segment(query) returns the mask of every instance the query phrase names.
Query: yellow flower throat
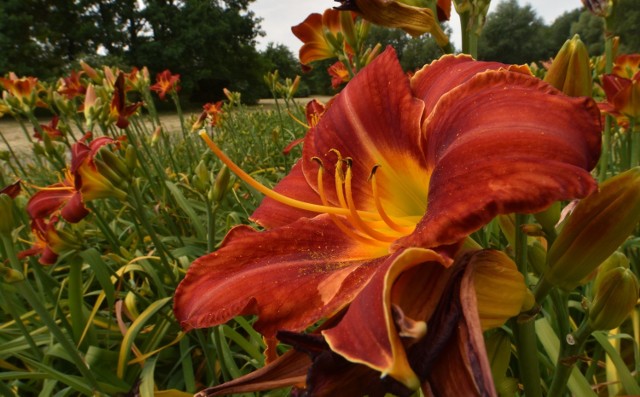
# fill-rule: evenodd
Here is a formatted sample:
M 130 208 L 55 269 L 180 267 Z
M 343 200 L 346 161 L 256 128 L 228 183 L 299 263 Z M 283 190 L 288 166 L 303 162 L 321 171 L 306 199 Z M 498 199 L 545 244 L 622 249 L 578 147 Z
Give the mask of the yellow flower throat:
M 201 130 L 199 134 L 216 156 L 233 172 L 246 183 L 273 200 L 292 207 L 313 212 L 328 214 L 333 222 L 343 233 L 360 242 L 366 244 L 388 246 L 392 242 L 412 232 L 416 223 L 416 218 L 411 216 L 397 218 L 389 216 L 384 209 L 379 196 L 376 178 L 376 172 L 381 165 L 375 164 L 369 176 L 376 211 L 367 211 L 357 210 L 352 193 L 352 158 L 343 158 L 337 150 L 331 149 L 338 157 L 334 178 L 336 194 L 340 206 L 333 206 L 328 202 L 324 188 L 323 179 L 325 169 L 321 160 L 317 157 L 312 158 L 319 166 L 317 177 L 317 186 L 322 205 L 301 201 L 281 194 L 261 184 L 238 166 L 209 138 L 205 131 Z

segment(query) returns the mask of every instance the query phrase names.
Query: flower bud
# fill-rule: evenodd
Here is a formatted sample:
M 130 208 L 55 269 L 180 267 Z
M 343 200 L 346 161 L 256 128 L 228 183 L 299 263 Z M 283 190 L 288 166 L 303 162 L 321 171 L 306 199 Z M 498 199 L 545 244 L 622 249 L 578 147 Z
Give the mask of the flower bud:
M 106 147 L 102 147 L 99 152 L 101 160 L 112 170 L 119 176 L 124 179 L 128 179 L 130 177 L 130 173 L 128 168 L 123 159 L 118 155 L 110 150 Z
M 555 225 L 559 222 L 561 213 L 561 206 L 560 202 L 554 202 L 550 207 L 543 211 L 535 214 L 534 213 L 534 217 L 541 226 L 546 234 L 555 236 Z
M 624 254 L 619 251 L 615 251 L 612 255 L 607 258 L 598 268 L 598 271 L 593 286 L 594 290 L 597 290 L 605 274 L 610 270 L 617 268 L 624 268 L 628 269 L 630 264 L 629 260 Z
M 193 179 L 193 183 L 197 190 L 204 192 L 207 188 L 209 184 L 209 172 L 203 160 L 201 160 L 198 164 L 195 169 L 195 174 Z
M 605 271 L 595 289 L 595 296 L 589 312 L 589 324 L 593 330 L 609 330 L 618 327 L 629 315 L 637 303 L 639 292 L 639 287 L 637 278 L 630 269 L 622 267 L 617 267 Z
M 474 267 L 474 284 L 477 298 L 478 312 L 483 330 L 500 327 L 510 318 L 516 316 L 523 310 L 528 310 L 532 307 L 522 307 L 527 302 L 533 302 L 527 296 L 528 290 L 524 282 L 524 278 L 517 268 L 514 262 L 503 252 L 494 250 L 483 250 L 474 254 L 470 261 L 469 265 Z
M 544 81 L 550 84 L 570 96 L 576 97 L 581 96 L 591 96 L 592 92 L 592 74 L 590 68 L 590 60 L 587 48 L 577 34 L 571 39 L 566 41 L 554 59 L 544 79 Z
M 130 145 L 126 147 L 125 154 L 125 163 L 129 171 L 133 171 L 136 168 L 137 164 L 137 156 L 135 150 L 136 150 L 134 146 Z
M 510 337 L 507 332 L 501 329 L 496 329 L 495 331 L 486 333 L 488 334 L 485 338 L 485 343 L 487 354 L 491 367 L 492 376 L 496 384 L 506 378 L 511 356 L 511 344 Z
M 20 272 L 8 267 L 6 267 L 1 264 L 0 265 L 0 276 L 2 276 L 3 281 L 7 283 L 12 283 L 22 281 L 24 280 L 24 275 Z
M 223 166 L 216 176 L 214 184 L 211 191 L 211 199 L 215 202 L 219 203 L 224 197 L 228 189 L 230 178 L 230 173 L 226 165 Z
M 588 275 L 620 246 L 632 232 L 640 218 L 640 167 L 635 167 L 604 182 L 598 191 L 594 192 L 579 202 L 565 223 L 560 233 L 548 252 L 548 271 L 543 276 L 546 281 L 567 291 L 573 290 Z

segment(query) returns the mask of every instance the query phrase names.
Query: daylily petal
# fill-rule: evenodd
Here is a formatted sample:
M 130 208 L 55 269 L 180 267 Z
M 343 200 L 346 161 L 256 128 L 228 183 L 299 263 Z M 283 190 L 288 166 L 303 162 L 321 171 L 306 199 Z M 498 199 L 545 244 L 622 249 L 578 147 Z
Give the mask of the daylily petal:
M 503 71 L 488 71 L 475 76 L 463 84 L 443 95 L 425 123 L 427 137 L 425 155 L 433 172 L 430 182 L 427 212 L 418 225 L 414 234 L 399 242 L 400 246 L 423 246 L 432 247 L 455 242 L 479 228 L 498 214 L 521 212 L 531 213 L 542 211 L 555 201 L 583 197 L 596 188 L 595 182 L 588 171 L 597 163 L 600 151 L 600 116 L 596 104 L 589 98 L 570 98 L 537 79 L 518 73 Z
M 283 204 L 269 198 L 265 198 L 260 205 L 251 216 L 250 219 L 265 228 L 269 229 L 289 224 L 303 217 L 312 218 L 318 214 L 312 212 L 294 208 Z M 317 204 L 321 204 L 321 201 L 316 191 L 309 186 L 302 171 L 301 163 L 297 162 L 292 168 L 291 172 L 285 177 L 275 186 L 274 191 L 305 202 Z
M 453 297 L 452 308 L 445 304 L 446 310 L 439 311 L 446 317 L 458 312 L 460 316 L 453 327 L 453 334 L 449 336 L 438 357 L 433 360 L 432 365 L 426 366 L 421 374 L 429 380 L 422 386 L 426 396 L 452 395 L 457 396 L 497 396 L 493 383 L 490 366 L 487 358 L 478 311 L 473 276 L 473 266 L 460 264 L 466 267 L 458 288 L 453 288 L 456 293 Z M 430 322 L 429 326 L 436 334 L 442 331 L 438 324 Z M 418 349 L 414 349 L 412 358 L 419 362 L 421 356 L 425 353 L 420 353 Z M 427 345 L 432 333 L 429 334 L 423 343 Z M 461 259 L 462 262 L 472 258 L 473 254 Z
M 425 104 L 425 118 L 430 114 L 440 98 L 445 94 L 477 74 L 489 70 L 507 69 L 512 71 L 530 75 L 530 71 L 526 65 L 521 66 L 511 65 L 507 65 L 497 62 L 475 61 L 472 57 L 462 54 L 460 55 L 446 55 L 428 65 L 425 65 L 422 69 L 415 73 L 411 79 L 411 87 L 415 96 L 424 100 Z
M 375 209 L 368 177 L 376 164 L 382 166 L 377 174 L 381 199 L 390 215 L 423 214 L 429 177 L 426 171 L 422 154 L 419 149 L 421 115 L 423 110 L 423 103 L 412 96 L 407 78 L 400 65 L 393 49 L 389 47 L 366 68 L 359 72 L 352 81 L 334 100 L 323 116 L 319 124 L 307 134 L 303 149 L 303 168 L 308 184 L 317 189 L 318 164 L 312 158 L 320 158 L 327 169 L 324 186 L 334 187 L 334 169 L 337 158 L 336 149 L 343 158 L 351 157 L 353 176 L 352 188 L 354 200 L 358 209 Z M 328 201 L 334 204 L 339 203 L 334 189 L 329 189 L 326 193 Z
M 299 52 L 300 60 L 302 64 L 307 65 L 311 62 L 334 57 L 334 53 L 324 36 L 324 29 L 327 28 L 331 33 L 335 33 L 340 27 L 339 11 L 331 9 L 326 9 L 322 15 L 318 13 L 312 13 L 301 23 L 291 28 L 294 35 L 304 43 Z
M 239 226 L 230 231 L 220 249 L 194 262 L 176 291 L 174 312 L 185 330 L 222 324 L 237 315 L 256 314 L 260 317 L 254 327 L 269 338 L 274 336 L 277 330 L 302 330 L 322 318 L 330 316 L 349 303 L 364 286 L 378 266 L 379 260 L 370 260 L 380 254 L 373 255 L 369 247 L 363 247 L 345 237 L 325 215 L 311 219 L 302 219 L 290 225 L 263 232 L 257 232 L 247 226 Z
M 60 213 L 62 217 L 67 221 L 71 223 L 76 223 L 85 218 L 89 214 L 89 210 L 85 207 L 82 195 L 79 191 L 75 191 L 71 196 L 66 203 L 62 208 Z
M 401 273 L 421 264 L 422 280 L 429 280 L 437 285 L 442 278 L 447 260 L 434 251 L 420 248 L 411 248 L 393 254 L 382 266 L 350 306 L 344 317 L 336 327 L 322 332 L 332 350 L 353 362 L 364 364 L 382 373 L 382 376 L 390 375 L 411 389 L 419 388 L 420 381 L 410 366 L 401 340 L 396 330 L 396 325 L 392 315 L 391 302 L 391 292 L 394 283 Z M 438 302 L 442 288 L 421 290 L 423 294 L 433 298 L 433 302 Z M 367 323 L 366 327 L 358 326 Z M 352 331 L 358 329 L 357 334 Z
M 35 193 L 30 199 L 27 205 L 27 211 L 31 219 L 43 218 L 47 217 L 57 210 L 72 197 L 74 193 L 72 187 L 63 183 L 57 183 L 50 186 L 51 190 L 44 189 Z

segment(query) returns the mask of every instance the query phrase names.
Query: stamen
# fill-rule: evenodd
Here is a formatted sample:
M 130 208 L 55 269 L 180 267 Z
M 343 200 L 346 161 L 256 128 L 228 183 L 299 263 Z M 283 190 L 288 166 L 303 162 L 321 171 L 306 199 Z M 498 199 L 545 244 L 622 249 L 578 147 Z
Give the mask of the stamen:
M 379 197 L 375 175 L 377 170 L 382 165 L 376 164 L 372 169 L 369 178 L 372 188 L 372 192 L 377 210 L 380 216 L 385 223 L 392 229 L 400 233 L 405 234 L 411 233 L 413 230 L 413 228 L 405 227 L 399 225 L 392 220 L 385 212 Z
M 346 197 L 350 212 L 350 219 L 359 230 L 361 230 L 372 237 L 378 240 L 390 242 L 396 241 L 397 237 L 391 236 L 380 232 L 368 226 L 359 216 L 355 208 L 355 204 L 353 200 L 351 185 L 352 173 L 352 169 L 351 167 L 352 163 L 350 157 L 344 160 L 347 162 L 347 166 L 345 182 Z
M 266 196 L 283 204 L 296 208 L 314 212 L 348 216 L 350 213 L 349 209 L 323 205 L 319 205 L 305 202 L 288 197 L 274 191 L 261 184 L 244 171 L 222 152 L 216 144 L 210 139 L 205 130 L 201 130 L 199 133 L 200 136 L 219 159 L 233 172 L 246 183 Z M 377 216 L 377 214 L 364 211 L 357 211 L 357 213 L 363 216 Z
M 347 209 L 348 207 L 344 197 L 343 187 L 342 186 L 344 183 L 344 173 L 342 168 L 342 164 L 343 160 L 340 152 L 336 149 L 331 149 L 330 151 L 335 153 L 338 158 L 336 162 L 334 180 L 336 193 L 339 203 L 341 207 Z
M 384 242 L 367 238 L 356 233 L 351 229 L 344 224 L 336 215 L 332 214 L 328 214 L 330 218 L 339 229 L 344 233 L 350 237 L 358 241 L 366 244 L 377 245 L 387 245 Z M 318 157 L 311 158 L 319 164 L 319 169 L 317 179 L 318 191 L 323 205 L 328 206 L 328 202 L 324 193 L 323 182 L 323 177 L 324 169 L 323 165 L 321 161 Z

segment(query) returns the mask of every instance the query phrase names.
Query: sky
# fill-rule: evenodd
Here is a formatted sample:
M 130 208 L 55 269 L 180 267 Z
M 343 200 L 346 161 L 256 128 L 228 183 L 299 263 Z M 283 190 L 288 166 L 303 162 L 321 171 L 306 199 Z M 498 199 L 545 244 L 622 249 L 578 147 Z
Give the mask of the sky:
M 296 55 L 302 43 L 291 33 L 291 27 L 300 23 L 312 12 L 322 13 L 326 8 L 330 8 L 338 4 L 335 0 L 257 0 L 249 7 L 258 17 L 262 18 L 261 26 L 266 35 L 258 38 L 258 48 L 262 50 L 270 42 L 286 44 Z M 581 0 L 517 0 L 520 5 L 530 4 L 543 19 L 548 25 L 558 16 L 567 11 L 582 7 Z M 456 15 L 452 15 L 452 21 L 450 25 L 453 30 L 452 40 L 457 48 L 460 48 L 460 35 L 459 20 Z M 491 12 L 501 0 L 492 0 L 489 12 Z

